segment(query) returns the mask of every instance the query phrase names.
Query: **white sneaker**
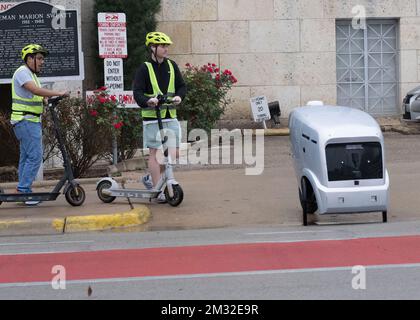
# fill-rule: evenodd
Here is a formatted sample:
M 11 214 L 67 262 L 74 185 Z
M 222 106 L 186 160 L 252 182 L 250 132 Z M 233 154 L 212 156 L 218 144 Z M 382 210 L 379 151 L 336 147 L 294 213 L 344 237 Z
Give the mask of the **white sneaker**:
M 167 203 L 166 196 L 165 197 L 165 192 L 161 192 L 157 198 L 156 197 L 156 202 L 162 204 L 163 204 Z
M 145 186 L 147 190 L 152 190 L 154 186 L 153 183 L 152 179 L 150 174 L 149 174 L 145 176 L 143 176 L 141 180 L 144 185 Z
M 40 204 L 42 202 L 40 201 L 26 201 L 25 204 L 27 206 L 36 206 Z

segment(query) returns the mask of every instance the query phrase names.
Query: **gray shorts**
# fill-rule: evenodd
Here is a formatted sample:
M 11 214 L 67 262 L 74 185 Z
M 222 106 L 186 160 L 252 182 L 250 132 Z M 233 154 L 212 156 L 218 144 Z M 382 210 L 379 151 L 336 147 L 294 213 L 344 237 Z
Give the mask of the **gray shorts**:
M 159 149 L 162 145 L 162 138 L 159 131 L 158 123 L 143 123 L 143 144 L 144 148 Z M 163 122 L 163 134 L 168 136 L 167 146 L 171 148 L 179 148 L 181 139 L 181 132 L 179 123 L 176 119 L 169 122 Z

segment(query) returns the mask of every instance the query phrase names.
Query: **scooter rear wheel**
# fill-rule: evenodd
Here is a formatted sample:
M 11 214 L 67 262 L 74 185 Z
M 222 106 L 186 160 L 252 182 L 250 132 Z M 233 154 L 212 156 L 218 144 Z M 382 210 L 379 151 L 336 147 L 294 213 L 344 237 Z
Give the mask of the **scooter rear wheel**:
M 183 190 L 182 189 L 180 185 L 172 185 L 174 195 L 172 196 L 174 197 L 170 197 L 169 192 L 167 186 L 165 189 L 165 195 L 166 199 L 168 202 L 172 207 L 176 207 L 180 205 L 182 203 L 184 196 Z
M 67 202 L 71 205 L 75 207 L 81 206 L 84 202 L 86 198 L 86 195 L 84 189 L 80 186 L 75 186 L 77 187 L 70 186 L 65 195 Z
M 110 196 L 103 193 L 103 191 L 111 188 L 112 186 L 111 182 L 106 180 L 100 183 L 97 188 L 97 194 L 100 200 L 104 202 L 105 203 L 112 203 L 116 198 L 117 197 Z

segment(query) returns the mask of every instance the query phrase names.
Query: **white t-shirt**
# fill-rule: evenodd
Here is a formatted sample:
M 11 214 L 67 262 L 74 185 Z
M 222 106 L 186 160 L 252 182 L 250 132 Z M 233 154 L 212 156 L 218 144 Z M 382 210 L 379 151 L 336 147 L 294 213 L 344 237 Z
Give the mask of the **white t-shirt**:
M 33 98 L 33 94 L 28 90 L 23 87 L 26 83 L 30 82 L 34 82 L 31 70 L 27 67 L 23 68 L 22 68 L 17 72 L 16 73 L 14 79 L 14 85 L 16 94 L 20 97 L 27 99 L 31 99 Z

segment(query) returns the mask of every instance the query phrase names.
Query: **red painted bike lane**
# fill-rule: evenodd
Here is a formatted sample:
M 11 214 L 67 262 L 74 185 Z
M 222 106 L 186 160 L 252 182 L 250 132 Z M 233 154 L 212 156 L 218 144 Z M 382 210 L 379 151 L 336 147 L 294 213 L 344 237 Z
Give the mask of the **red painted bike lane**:
M 284 243 L 270 243 L 236 244 L 157 248 L 101 251 L 44 254 L 0 255 L 0 284 L 15 283 L 50 282 L 54 276 L 52 272 L 53 267 L 59 265 L 66 268 L 66 281 L 141 277 L 189 275 L 261 271 L 324 268 L 382 265 L 415 264 L 420 263 L 420 236 L 407 236 L 403 237 L 368 238 L 362 239 L 315 241 Z

